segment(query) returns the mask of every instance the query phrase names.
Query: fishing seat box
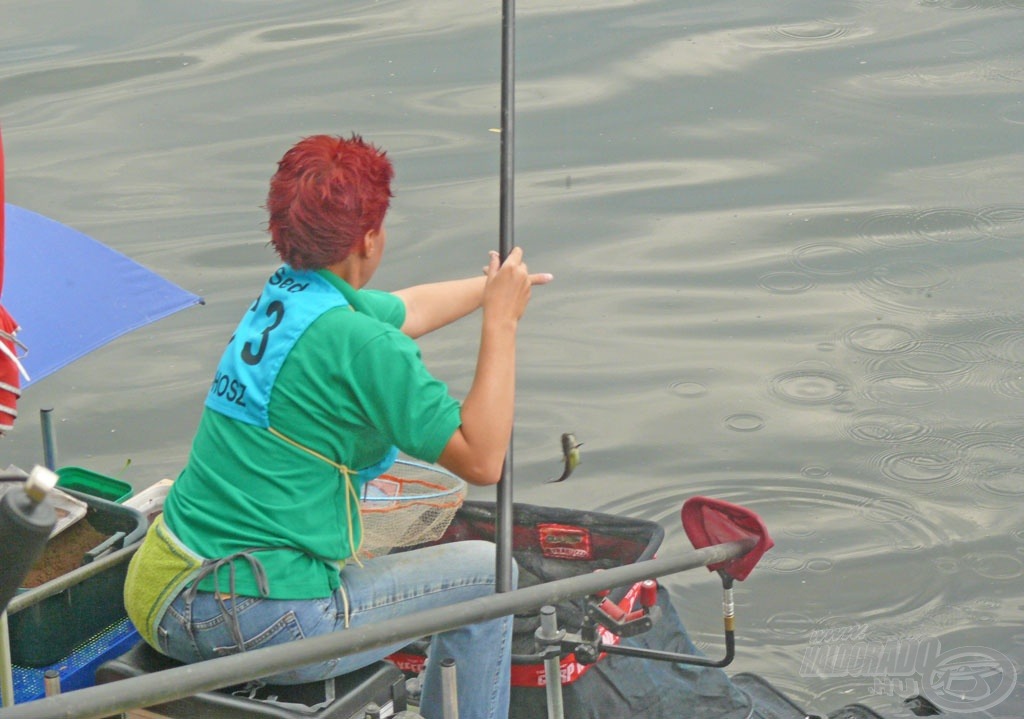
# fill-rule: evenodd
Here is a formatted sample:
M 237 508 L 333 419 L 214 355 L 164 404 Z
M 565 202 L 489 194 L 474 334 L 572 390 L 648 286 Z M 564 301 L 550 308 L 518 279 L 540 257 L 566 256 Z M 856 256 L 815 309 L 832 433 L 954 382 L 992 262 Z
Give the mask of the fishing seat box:
M 55 583 L 74 582 L 77 575 L 85 575 L 83 580 L 31 604 L 9 616 L 10 650 L 13 664 L 25 667 L 44 667 L 63 660 L 73 649 L 126 617 L 123 599 L 123 588 L 128 562 L 122 562 L 89 577 L 88 563 L 143 539 L 148 527 L 147 520 L 138 510 L 95 496 L 67 489 L 62 490 L 88 504 L 85 520 L 99 533 L 107 536 L 106 540 L 86 552 L 82 566 L 21 593 L 18 600 L 27 601 L 30 594 L 46 595 Z
M 154 711 L 164 716 L 185 719 L 362 719 L 368 716 L 390 717 L 406 709 L 405 675 L 391 663 L 381 661 L 356 671 L 327 680 L 289 686 L 254 683 L 237 685 L 202 693 L 150 707 Z M 182 666 L 179 662 L 162 655 L 141 641 L 133 649 L 116 659 L 105 662 L 96 670 L 96 681 L 98 685 Z

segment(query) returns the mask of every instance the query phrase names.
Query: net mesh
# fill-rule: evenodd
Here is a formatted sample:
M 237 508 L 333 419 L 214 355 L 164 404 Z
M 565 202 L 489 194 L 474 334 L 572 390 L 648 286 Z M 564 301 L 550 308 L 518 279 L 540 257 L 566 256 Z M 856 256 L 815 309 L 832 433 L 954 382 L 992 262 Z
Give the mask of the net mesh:
M 435 541 L 443 535 L 466 496 L 466 482 L 439 467 L 398 459 L 389 472 L 381 475 L 366 485 L 361 499 L 362 539 L 359 556 L 366 559 L 386 554 L 395 548 L 413 546 Z

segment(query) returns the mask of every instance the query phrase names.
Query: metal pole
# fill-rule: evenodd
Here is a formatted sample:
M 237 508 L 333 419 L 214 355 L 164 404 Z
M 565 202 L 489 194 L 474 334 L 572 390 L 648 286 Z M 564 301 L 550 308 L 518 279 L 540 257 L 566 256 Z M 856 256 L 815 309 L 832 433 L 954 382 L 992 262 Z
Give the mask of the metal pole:
M 556 646 L 544 661 L 547 713 L 548 719 L 564 719 L 564 710 L 561 677 L 560 652 Z M 540 614 L 541 622 L 539 633 L 540 639 L 553 640 L 558 639 L 558 633 L 556 610 L 554 606 L 548 605 L 542 607 Z
M 61 679 L 59 671 L 52 669 L 44 671 L 44 690 L 45 696 L 54 696 L 61 693 Z
M 456 668 L 455 660 L 450 657 L 446 657 L 441 663 L 442 701 L 443 719 L 459 719 Z
M 56 437 L 53 429 L 52 418 L 53 408 L 40 409 L 40 419 L 42 435 L 44 466 L 52 471 L 56 471 L 57 461 Z
M 502 0 L 502 63 L 501 108 L 500 207 L 499 238 L 499 255 L 503 262 L 514 246 L 514 138 L 515 20 L 515 0 Z M 502 471 L 502 476 L 497 486 L 496 515 L 496 592 L 505 592 L 513 589 L 512 582 L 513 486 L 513 458 L 511 437 Z
M 13 672 L 12 657 L 10 651 L 8 617 L 7 612 L 3 610 L 0 614 L 0 693 L 2 693 L 3 707 L 13 706 L 15 702 L 14 695 Z
M 499 251 L 502 261 L 515 246 L 514 237 L 514 190 L 515 98 L 515 0 L 503 0 L 502 7 L 501 130 Z
M 756 543 L 753 539 L 745 539 L 537 585 L 504 593 L 499 593 L 382 622 L 219 658 L 65 693 L 0 710 L 0 719 L 95 719 L 117 714 L 134 708 L 160 704 L 292 668 L 372 649 L 408 642 L 413 639 L 467 625 L 531 610 L 568 599 L 737 558 L 749 552 Z

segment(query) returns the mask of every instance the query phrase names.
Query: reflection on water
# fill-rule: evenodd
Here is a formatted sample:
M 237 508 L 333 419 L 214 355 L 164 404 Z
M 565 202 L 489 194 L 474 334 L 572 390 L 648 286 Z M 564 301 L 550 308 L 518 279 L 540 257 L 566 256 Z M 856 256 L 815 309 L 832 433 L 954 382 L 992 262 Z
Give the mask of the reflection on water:
M 1024 318 L 1021 313 L 1024 115 L 1023 4 L 1018 0 L 763 4 L 609 0 L 589 3 L 527 3 L 518 9 L 517 236 L 532 267 L 555 273 L 557 282 L 537 291 L 521 330 L 515 463 L 517 500 L 631 514 L 660 522 L 667 530 L 665 551 L 688 546 L 677 517 L 684 498 L 700 492 L 745 504 L 764 517 L 778 545 L 739 589 L 739 669 L 759 672 L 822 713 L 854 700 L 888 707 L 863 678 L 800 675 L 800 656 L 816 629 L 857 624 L 877 638 L 924 636 L 1022 654 L 1019 608 L 1024 601 L 1024 535 L 1018 525 L 1024 493 Z M 86 231 L 206 298 L 207 304 L 127 336 L 28 391 L 15 435 L 4 440 L 5 461 L 26 466 L 38 461 L 37 408 L 55 406 L 62 463 L 121 473 L 137 487 L 176 473 L 183 461 L 212 368 L 230 332 L 274 263 L 263 233 L 265 185 L 282 150 L 305 133 L 357 131 L 388 149 L 397 169 L 388 254 L 376 284 L 384 288 L 477 273 L 497 239 L 499 8 L 455 1 L 336 4 L 322 0 L 177 6 L 122 0 L 118 25 L 67 0 L 8 6 L 0 32 L 0 117 L 7 146 L 8 199 Z M 719 655 L 716 582 L 701 571 L 665 580 L 701 648 Z M 425 360 L 461 396 L 468 388 L 478 327 L 472 319 L 422 343 Z M 558 435 L 572 430 L 584 444 L 583 461 L 569 482 L 543 485 L 560 464 Z

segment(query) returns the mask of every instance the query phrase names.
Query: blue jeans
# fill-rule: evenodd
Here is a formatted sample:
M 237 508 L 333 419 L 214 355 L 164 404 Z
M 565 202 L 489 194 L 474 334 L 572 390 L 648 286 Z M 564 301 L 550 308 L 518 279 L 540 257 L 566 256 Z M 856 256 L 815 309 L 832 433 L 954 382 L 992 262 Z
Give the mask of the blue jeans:
M 306 600 L 278 600 L 239 596 L 222 600 L 230 611 L 233 605 L 246 651 L 345 629 L 345 596 L 348 600 L 349 626 L 356 627 L 493 594 L 495 579 L 495 546 L 487 541 L 464 541 L 384 556 L 363 562 L 365 566 L 347 565 L 340 573 L 343 588 L 327 598 Z M 506 719 L 509 705 L 512 616 L 508 616 L 440 633 L 431 638 L 419 711 L 429 719 L 442 719 L 440 663 L 448 656 L 456 661 L 459 715 L 471 719 Z M 240 652 L 231 622 L 212 592 L 197 592 L 190 604 L 183 591 L 170 605 L 157 632 L 162 652 L 182 662 L 193 662 Z M 302 683 L 347 673 L 381 659 L 408 643 L 402 643 L 298 668 L 263 679 L 269 683 L 286 684 Z

